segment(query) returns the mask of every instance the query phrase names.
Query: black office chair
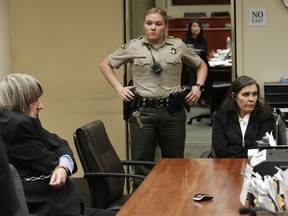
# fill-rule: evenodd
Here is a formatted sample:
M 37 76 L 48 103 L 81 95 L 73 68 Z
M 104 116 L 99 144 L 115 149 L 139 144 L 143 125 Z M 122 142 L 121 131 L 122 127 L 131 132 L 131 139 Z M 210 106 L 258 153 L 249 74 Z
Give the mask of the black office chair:
M 213 147 L 211 143 L 211 149 L 209 150 L 207 150 L 201 153 L 200 158 L 217 158 Z M 211 116 L 211 118 L 213 118 L 215 113 L 214 111 Z M 214 121 L 211 121 L 211 125 L 212 123 Z
M 184 15 L 184 17 L 196 17 L 194 18 L 201 17 L 207 17 L 206 13 L 204 12 L 185 12 Z
M 211 100 L 210 106 L 210 110 L 211 118 L 212 116 L 212 115 L 215 111 L 219 110 L 221 105 L 225 99 L 228 91 L 231 85 L 231 82 L 219 81 L 215 81 L 212 83 Z M 211 119 L 211 126 L 213 123 L 213 118 L 212 117 Z
M 181 81 L 181 85 L 184 86 L 192 86 L 196 84 L 196 82 L 197 78 L 195 69 L 192 68 L 184 64 L 182 68 Z M 211 83 L 212 81 L 210 77 L 209 68 L 208 69 L 208 73 L 206 81 L 204 84 L 204 93 L 203 91 L 200 100 L 203 99 L 206 101 L 209 101 L 210 99 Z M 209 111 L 206 113 L 190 117 L 187 121 L 187 124 L 191 125 L 193 122 L 193 120 L 196 120 L 198 122 L 199 122 L 204 118 L 206 118 L 210 120 L 211 122 L 211 112 Z M 200 51 L 195 51 L 208 66 L 208 60 L 204 51 L 202 50 L 198 50 Z M 193 105 L 191 108 L 193 109 Z
M 222 11 L 220 12 L 213 12 L 211 13 L 211 17 L 220 17 L 221 16 L 230 17 L 230 13 L 227 11 Z
M 213 148 L 211 144 L 211 150 L 204 151 L 200 156 L 200 158 L 217 158 L 217 157 Z
M 126 178 L 133 178 L 144 179 L 146 176 L 125 173 L 124 165 L 141 165 L 154 166 L 155 162 L 135 161 L 121 161 L 114 149 L 107 134 L 104 124 L 101 120 L 95 120 L 77 129 L 73 134 L 75 146 L 81 162 L 84 172 L 84 176 L 87 180 L 91 199 L 91 207 L 96 208 L 113 210 L 118 211 L 129 198 L 131 194 L 128 192 L 125 193 L 124 187 Z M 128 180 L 125 184 L 129 184 Z
M 18 173 L 18 172 L 12 164 L 10 164 L 10 168 L 12 179 L 16 193 L 17 198 L 19 203 L 19 207 L 16 213 L 15 212 L 15 216 L 31 216 L 33 215 L 29 215 L 29 213 L 28 209 L 24 192 L 22 182 Z

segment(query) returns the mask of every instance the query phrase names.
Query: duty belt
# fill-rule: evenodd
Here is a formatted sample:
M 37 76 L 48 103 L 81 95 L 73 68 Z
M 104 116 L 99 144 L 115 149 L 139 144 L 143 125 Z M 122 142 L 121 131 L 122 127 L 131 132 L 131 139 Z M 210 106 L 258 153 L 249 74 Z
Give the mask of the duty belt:
M 169 106 L 169 98 L 150 98 L 140 97 L 139 106 L 143 106 L 151 108 L 158 108 L 156 109 L 168 108 Z

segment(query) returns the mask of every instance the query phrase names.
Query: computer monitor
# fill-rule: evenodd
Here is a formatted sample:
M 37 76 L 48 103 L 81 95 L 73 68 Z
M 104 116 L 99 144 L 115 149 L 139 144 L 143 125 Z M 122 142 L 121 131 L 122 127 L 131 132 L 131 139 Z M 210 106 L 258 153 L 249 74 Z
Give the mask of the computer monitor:
M 283 118 L 279 115 L 277 115 L 276 120 L 275 134 L 276 138 L 276 145 L 287 145 L 287 132 L 286 125 Z

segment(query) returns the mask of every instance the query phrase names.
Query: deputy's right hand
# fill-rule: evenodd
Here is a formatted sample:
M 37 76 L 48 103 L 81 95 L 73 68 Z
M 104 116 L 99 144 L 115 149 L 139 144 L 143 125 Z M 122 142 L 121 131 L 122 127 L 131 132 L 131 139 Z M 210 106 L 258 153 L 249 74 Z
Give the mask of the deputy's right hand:
M 133 100 L 134 96 L 133 89 L 136 87 L 134 86 L 126 86 L 128 87 L 123 87 L 117 90 L 118 93 L 121 99 L 125 102 L 129 102 Z

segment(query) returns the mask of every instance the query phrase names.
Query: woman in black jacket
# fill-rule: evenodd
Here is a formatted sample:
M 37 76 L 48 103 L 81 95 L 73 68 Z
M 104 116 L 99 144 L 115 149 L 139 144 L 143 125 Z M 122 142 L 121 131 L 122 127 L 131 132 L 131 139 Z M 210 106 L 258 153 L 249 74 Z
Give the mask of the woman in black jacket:
M 268 106 L 264 103 L 260 93 L 260 88 L 258 83 L 250 77 L 246 76 L 241 76 L 232 82 L 231 86 L 227 94 L 226 100 L 222 104 L 221 110 L 217 111 L 214 115 L 212 134 L 212 146 L 217 157 L 221 158 L 230 157 L 247 157 L 248 149 L 257 147 L 256 141 L 262 139 L 266 132 L 270 133 L 274 128 L 275 122 L 274 117 Z

